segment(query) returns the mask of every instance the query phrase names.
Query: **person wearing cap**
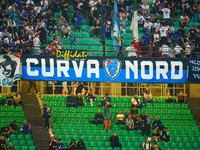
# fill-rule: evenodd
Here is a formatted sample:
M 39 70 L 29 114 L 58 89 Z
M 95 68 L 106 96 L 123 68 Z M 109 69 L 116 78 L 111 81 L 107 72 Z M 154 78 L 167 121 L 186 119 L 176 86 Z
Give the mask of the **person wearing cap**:
M 144 102 L 147 103 L 154 103 L 153 99 L 152 98 L 152 94 L 150 92 L 149 88 L 147 88 L 145 93 L 144 94 Z
M 14 101 L 12 94 L 13 93 L 8 93 L 8 95 L 6 99 L 6 104 L 9 106 L 13 105 L 13 101 Z
M 165 126 L 161 132 L 161 141 L 163 142 L 164 141 L 169 142 L 170 141 L 170 137 L 169 132 L 168 132 L 166 127 Z

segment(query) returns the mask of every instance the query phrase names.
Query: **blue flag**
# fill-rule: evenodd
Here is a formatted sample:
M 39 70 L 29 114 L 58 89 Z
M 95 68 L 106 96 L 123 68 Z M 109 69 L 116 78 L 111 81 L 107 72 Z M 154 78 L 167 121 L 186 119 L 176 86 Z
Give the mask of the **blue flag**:
M 75 36 L 74 34 L 74 39 L 71 44 L 74 45 L 78 44 L 77 43 L 77 41 Z
M 101 11 L 101 24 L 100 37 L 100 42 L 104 44 L 105 44 L 105 32 L 106 26 L 105 19 L 104 15 L 105 16 L 104 14 L 105 8 L 104 0 L 101 0 L 102 4 Z
M 119 50 L 120 43 L 121 43 L 120 28 L 119 13 L 118 9 L 117 8 L 117 0 L 114 0 L 114 4 L 113 17 L 113 45 L 115 49 L 115 50 Z

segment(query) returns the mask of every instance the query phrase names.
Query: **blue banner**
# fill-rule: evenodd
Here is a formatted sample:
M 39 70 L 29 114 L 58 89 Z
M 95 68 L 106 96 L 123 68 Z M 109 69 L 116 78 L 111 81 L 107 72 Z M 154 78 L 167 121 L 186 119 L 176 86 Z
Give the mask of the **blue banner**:
M 113 58 L 89 58 L 82 60 L 59 60 L 54 57 L 36 56 L 22 56 L 22 75 L 23 79 L 28 80 L 66 81 L 77 81 L 100 82 L 123 82 L 146 83 L 183 83 L 187 82 L 187 59 L 175 59 L 153 58 L 155 59 L 148 58 L 142 59 L 144 58 L 119 58 L 121 59 Z
M 191 82 L 196 83 L 200 83 L 200 59 L 189 59 L 189 74 L 188 81 Z

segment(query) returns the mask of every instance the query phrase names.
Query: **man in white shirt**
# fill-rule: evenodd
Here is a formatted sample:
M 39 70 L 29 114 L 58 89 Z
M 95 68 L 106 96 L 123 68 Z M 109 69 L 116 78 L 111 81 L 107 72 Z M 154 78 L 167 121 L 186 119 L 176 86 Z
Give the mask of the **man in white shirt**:
M 160 21 L 161 20 L 157 19 L 156 24 L 155 22 L 153 26 L 154 30 L 157 29 L 159 30 L 160 28 Z
M 121 110 L 119 110 L 119 112 L 116 116 L 116 124 L 125 124 L 124 115 L 123 115 Z
M 164 25 L 159 29 L 160 33 L 161 41 L 161 45 L 163 43 L 167 43 L 168 41 L 169 34 L 168 33 L 168 27 L 167 29 L 166 24 L 162 24 Z
M 124 50 L 122 51 L 124 52 L 128 52 L 128 57 L 137 57 L 137 53 L 136 55 L 137 49 L 135 49 L 134 45 L 134 41 L 133 43 L 132 41 L 131 46 L 129 46 Z
M 62 34 L 64 37 L 64 38 L 68 37 L 68 39 L 69 39 L 72 32 L 71 28 L 68 26 L 68 22 L 67 21 L 61 29 L 62 33 Z
M 171 50 L 169 46 L 163 43 L 159 50 L 161 52 L 161 56 L 165 58 L 168 58 L 169 56 L 169 52 L 170 54 Z
M 138 22 L 138 26 L 141 27 L 143 27 L 144 23 L 145 22 L 146 22 L 145 18 L 140 14 L 142 13 L 138 13 L 137 18 Z
M 170 19 L 171 10 L 166 6 L 160 10 L 163 12 L 163 19 Z
M 185 52 L 185 56 L 183 57 L 188 58 L 190 58 L 190 53 L 191 55 L 192 48 L 189 43 L 189 41 L 186 41 Z
M 13 102 L 14 106 L 23 106 L 24 108 L 23 101 L 22 102 L 21 98 L 20 94 L 16 92 L 14 98 L 14 104 Z
M 187 15 L 186 13 L 184 16 L 181 16 L 179 22 L 180 20 L 180 25 L 183 27 L 187 27 L 189 23 L 190 20 L 188 16 Z
M 177 42 L 173 52 L 175 53 L 175 58 L 181 58 L 181 57 L 180 53 L 181 55 L 181 51 L 183 51 L 182 46 L 181 48 Z
M 144 16 L 145 14 L 150 12 L 149 9 L 149 5 L 145 4 L 147 3 L 145 1 L 143 5 L 142 6 L 142 11 Z
M 33 41 L 35 51 L 35 55 L 40 55 L 41 54 L 40 45 L 41 43 L 39 38 L 40 36 L 41 35 L 37 34 Z
M 131 107 L 134 107 L 141 108 L 140 101 L 138 97 L 137 96 L 136 94 L 133 99 L 132 97 L 131 103 Z
M 143 144 L 143 147 L 142 145 L 143 150 L 151 150 L 151 144 L 147 138 Z
M 147 21 L 144 25 L 145 32 L 151 32 L 152 26 L 153 26 L 152 21 L 151 23 L 149 19 L 145 20 Z

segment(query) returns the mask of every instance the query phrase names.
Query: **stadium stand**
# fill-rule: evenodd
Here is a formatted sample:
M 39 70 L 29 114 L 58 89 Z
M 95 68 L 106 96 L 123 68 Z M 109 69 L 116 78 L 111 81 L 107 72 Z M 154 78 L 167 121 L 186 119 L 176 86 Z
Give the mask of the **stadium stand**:
M 15 149 L 16 150 L 34 150 L 36 149 L 31 135 L 29 134 L 21 134 L 21 130 L 20 132 L 21 127 L 26 119 L 24 115 L 23 109 L 22 106 L 7 106 L 1 105 L 0 108 L 0 128 L 7 127 L 11 126 L 10 125 L 13 121 L 17 121 L 17 125 L 18 129 L 17 130 L 17 134 L 10 134 L 9 138 L 6 139 L 6 146 L 8 147 L 10 142 L 12 143 Z M 0 98 L 1 102 L 3 100 L 1 99 L 6 99 L 7 95 L 1 95 Z
M 96 125 L 89 122 L 94 120 L 94 116 L 99 108 L 104 116 L 104 109 L 97 106 L 100 101 L 100 97 L 96 97 L 98 102 L 92 106 L 87 102 L 83 108 L 81 107 L 76 108 L 74 107 L 66 107 L 66 96 L 60 96 L 44 95 L 43 99 L 48 106 L 53 109 L 53 116 L 51 120 L 53 130 L 57 137 L 57 139 L 60 137 L 67 148 L 72 138 L 76 141 L 83 139 L 88 149 L 111 149 L 110 145 L 109 138 L 115 131 L 119 137 L 120 141 L 122 145 L 123 149 L 141 149 L 146 137 L 143 137 L 140 130 L 132 130 L 129 134 L 125 128 L 125 125 L 117 125 L 115 116 L 121 109 L 123 114 L 127 114 L 125 113 L 131 109 L 130 97 L 111 97 L 112 101 L 113 107 L 111 108 L 112 120 L 113 125 L 111 130 L 106 132 L 104 129 L 102 124 Z M 149 114 L 153 121 L 156 115 L 161 121 L 164 127 L 167 127 L 169 132 L 170 138 L 170 143 L 166 142 L 163 143 L 159 142 L 160 149 L 173 149 L 177 150 L 181 148 L 186 149 L 199 149 L 199 138 L 200 134 L 199 130 L 187 104 L 175 104 L 173 103 L 167 104 L 164 98 L 154 98 L 155 103 L 153 105 L 149 103 L 144 107 L 140 110 L 138 109 L 140 116 L 142 113 Z M 140 98 L 140 101 L 143 102 L 143 98 Z M 151 128 L 151 134 L 153 131 Z

